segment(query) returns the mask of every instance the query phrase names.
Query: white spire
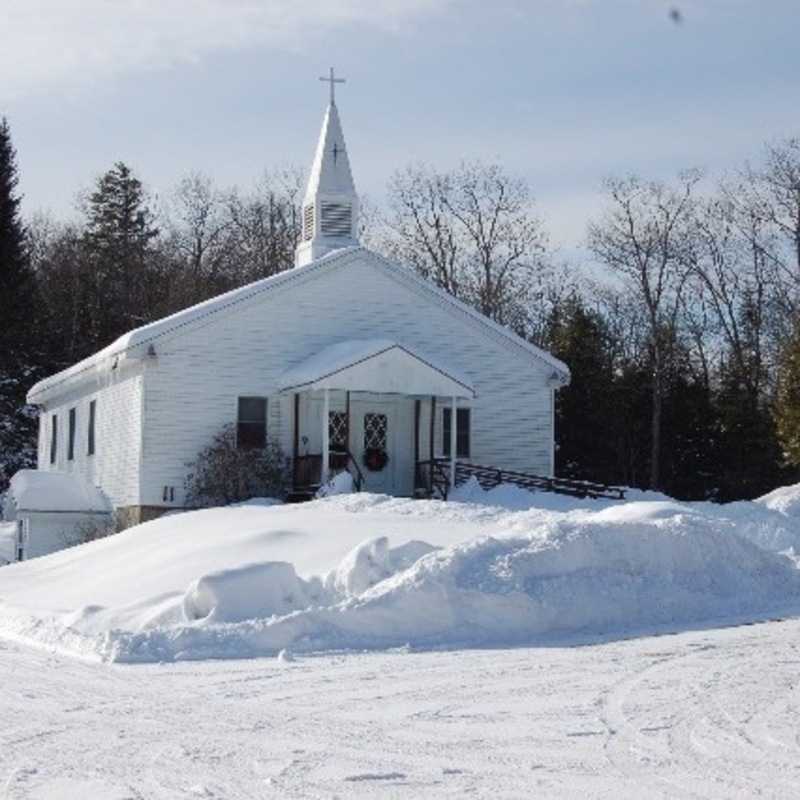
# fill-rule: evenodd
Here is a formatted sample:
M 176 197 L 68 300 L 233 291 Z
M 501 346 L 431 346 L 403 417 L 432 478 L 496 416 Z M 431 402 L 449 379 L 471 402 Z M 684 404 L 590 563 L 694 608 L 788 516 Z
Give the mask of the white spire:
M 356 231 L 357 227 L 358 202 L 334 95 L 334 85 L 345 81 L 335 77 L 332 69 L 329 78 L 319 79 L 330 82 L 330 102 L 325 115 L 303 202 L 302 236 L 296 255 L 296 266 L 302 266 L 335 249 L 357 245 Z

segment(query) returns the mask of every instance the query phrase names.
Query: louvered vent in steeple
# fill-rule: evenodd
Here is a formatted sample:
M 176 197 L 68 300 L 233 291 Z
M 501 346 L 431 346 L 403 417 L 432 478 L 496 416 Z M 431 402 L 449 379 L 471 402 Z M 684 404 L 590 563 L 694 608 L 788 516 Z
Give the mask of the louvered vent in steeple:
M 350 203 L 323 201 L 321 203 L 321 231 L 323 235 L 340 236 L 350 236 L 352 227 L 352 207 Z
M 314 232 L 314 204 L 304 206 L 303 217 L 303 235 L 302 237 L 304 241 L 309 241 L 313 238 Z

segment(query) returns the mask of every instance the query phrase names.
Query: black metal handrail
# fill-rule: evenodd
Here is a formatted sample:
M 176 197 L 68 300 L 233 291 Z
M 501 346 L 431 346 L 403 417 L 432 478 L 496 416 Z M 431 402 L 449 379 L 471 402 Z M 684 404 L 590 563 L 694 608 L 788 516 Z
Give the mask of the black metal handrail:
M 434 459 L 435 460 L 421 461 L 416 464 L 416 484 L 415 488 L 419 489 L 426 490 L 433 496 L 435 490 L 438 492 L 442 499 L 446 500 L 450 485 L 449 477 L 449 473 L 442 468 L 442 464 L 440 460 Z
M 322 466 L 322 454 L 315 453 L 298 456 L 295 463 L 293 475 L 294 489 L 303 489 L 319 486 L 321 482 Z M 336 470 L 346 470 L 352 475 L 355 489 L 358 493 L 362 491 L 364 484 L 364 475 L 352 453 L 347 449 L 336 451 L 330 451 L 329 456 L 329 469 Z
M 345 452 L 348 460 L 348 468 L 351 463 L 355 469 L 356 473 L 354 476 L 351 470 L 351 474 L 354 481 L 354 485 L 357 492 L 361 492 L 364 484 L 364 475 L 355 458 L 349 450 L 350 449 L 345 448 Z
M 624 499 L 625 489 L 600 483 L 553 477 L 547 477 L 466 462 L 457 460 L 455 470 L 455 484 L 459 485 L 474 477 L 484 489 L 493 488 L 503 483 L 513 484 L 522 488 L 546 491 L 580 497 L 619 499 Z M 431 492 L 435 487 L 445 500 L 450 487 L 450 473 L 451 463 L 449 458 L 439 458 L 418 463 L 418 474 L 421 468 L 427 467 Z
M 296 458 L 293 467 L 293 477 L 294 489 L 305 488 L 315 486 L 319 486 L 321 475 L 322 458 L 321 454 L 305 454 Z

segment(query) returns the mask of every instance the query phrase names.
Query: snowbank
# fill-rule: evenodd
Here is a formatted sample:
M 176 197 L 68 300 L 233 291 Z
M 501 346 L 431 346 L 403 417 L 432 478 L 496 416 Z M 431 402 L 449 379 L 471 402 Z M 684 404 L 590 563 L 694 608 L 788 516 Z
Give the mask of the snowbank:
M 147 523 L 108 539 L 0 570 L 0 635 L 13 636 L 93 658 L 118 662 L 237 657 L 355 648 L 473 646 L 544 642 L 577 636 L 610 636 L 788 614 L 800 609 L 800 571 L 758 532 L 779 520 L 788 535 L 800 536 L 800 523 L 760 502 L 717 506 L 699 503 L 583 501 L 525 492 L 525 498 L 506 491 L 479 495 L 467 486 L 473 497 L 490 501 L 499 496 L 523 511 L 484 503 L 412 501 L 365 494 L 343 495 L 294 506 L 241 506 L 187 513 Z
M 800 484 L 790 485 L 791 486 L 780 487 L 754 501 L 754 503 L 763 507 L 780 513 L 788 517 L 800 520 Z

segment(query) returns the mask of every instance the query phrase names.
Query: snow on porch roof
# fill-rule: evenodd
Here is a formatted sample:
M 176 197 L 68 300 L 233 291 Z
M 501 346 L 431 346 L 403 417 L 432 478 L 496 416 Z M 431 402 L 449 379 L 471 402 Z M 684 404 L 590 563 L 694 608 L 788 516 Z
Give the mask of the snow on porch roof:
M 17 511 L 44 512 L 96 512 L 111 513 L 112 509 L 111 503 L 102 491 L 75 475 L 61 472 L 24 469 L 17 472 L 10 481 L 9 495 Z
M 284 392 L 317 389 L 335 389 L 411 395 L 431 395 L 473 398 L 476 392 L 470 383 L 450 368 L 435 364 L 431 359 L 406 346 L 390 340 L 347 340 L 327 347 L 283 373 L 279 379 L 279 389 Z

